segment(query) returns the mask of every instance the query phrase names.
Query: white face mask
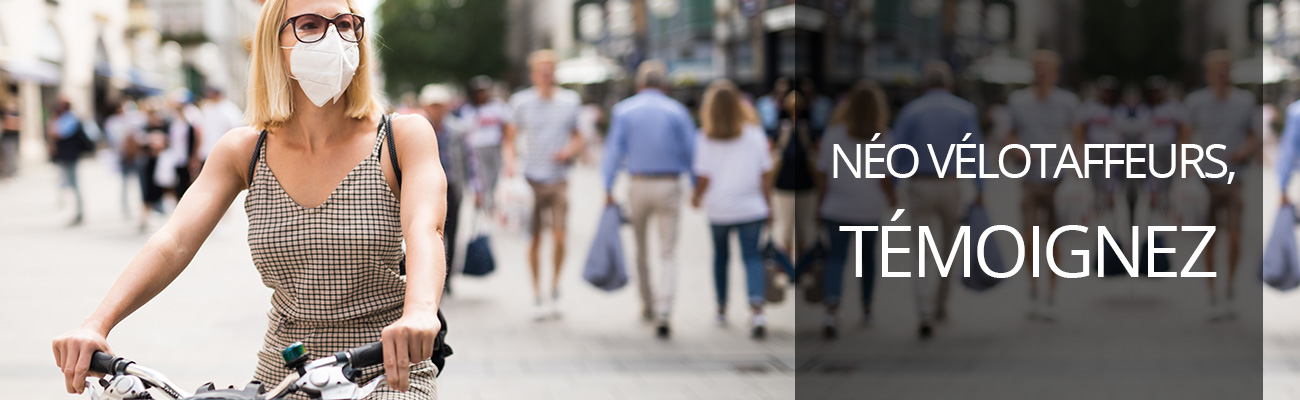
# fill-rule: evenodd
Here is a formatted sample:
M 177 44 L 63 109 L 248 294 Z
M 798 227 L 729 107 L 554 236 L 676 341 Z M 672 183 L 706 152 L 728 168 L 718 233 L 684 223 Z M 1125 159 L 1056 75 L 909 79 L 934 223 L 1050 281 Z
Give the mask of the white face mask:
M 338 101 L 351 81 L 359 63 L 359 53 L 358 44 L 344 41 L 338 33 L 335 26 L 331 24 L 321 40 L 311 43 L 298 42 L 294 47 L 281 47 L 292 50 L 289 57 L 291 77 L 298 81 L 303 91 L 312 103 L 318 107 L 325 105 L 330 100 Z

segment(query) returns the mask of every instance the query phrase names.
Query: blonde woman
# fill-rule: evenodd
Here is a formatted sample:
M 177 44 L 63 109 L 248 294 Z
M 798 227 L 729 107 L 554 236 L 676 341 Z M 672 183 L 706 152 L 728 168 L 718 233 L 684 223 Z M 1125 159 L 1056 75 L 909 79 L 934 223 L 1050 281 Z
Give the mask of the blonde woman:
M 736 87 L 730 81 L 720 80 L 711 84 L 705 94 L 700 113 L 702 122 L 701 134 L 697 138 L 695 165 L 696 183 L 691 205 L 704 208 L 711 225 L 714 248 L 714 273 L 718 307 L 718 323 L 725 323 L 729 242 L 731 232 L 737 230 L 745 272 L 749 304 L 752 311 L 752 336 L 758 340 L 766 335 L 763 309 L 765 298 L 765 273 L 759 248 L 760 235 L 769 217 L 769 174 L 773 167 L 768 141 L 753 109 L 743 101 Z
M 895 206 L 891 181 L 887 179 L 856 179 L 847 176 L 829 177 L 834 171 L 834 149 L 837 145 L 850 155 L 858 145 L 888 143 L 886 134 L 889 113 L 883 90 L 873 82 L 863 81 L 854 85 L 833 113 L 830 124 L 823 137 L 815 164 L 819 214 L 829 240 L 829 254 L 823 273 L 824 304 L 826 308 L 822 336 L 835 339 L 838 333 L 837 315 L 843 291 L 844 270 L 851 241 L 851 231 L 840 231 L 840 227 L 854 225 L 861 226 L 878 225 L 883 209 Z M 864 325 L 871 321 L 876 258 L 873 252 L 876 232 L 862 232 L 862 242 L 867 244 L 859 248 L 865 253 L 859 256 L 864 261 L 861 288 Z M 884 173 L 882 165 L 872 165 L 873 169 L 862 173 Z
M 92 352 L 111 352 L 105 338 L 113 327 L 160 292 L 182 272 L 235 197 L 246 188 L 251 256 L 266 285 L 274 290 L 264 346 L 259 350 L 255 380 L 276 383 L 291 371 L 282 367 L 279 350 L 296 341 L 304 342 L 309 353 L 320 355 L 383 340 L 384 366 L 363 370 L 363 382 L 385 372 L 389 380 L 367 399 L 434 399 L 437 369 L 430 360 L 441 324 L 436 315 L 446 270 L 442 231 L 446 182 L 439 160 L 435 131 L 422 116 L 388 117 L 375 93 L 371 73 L 373 59 L 364 20 L 351 0 L 270 0 L 263 5 L 251 55 L 248 117 L 253 127 L 236 128 L 219 139 L 205 167 L 166 225 L 156 232 L 127 267 L 97 309 L 80 327 L 53 340 L 53 351 L 69 392 L 82 392 Z M 406 278 L 399 275 L 404 258 Z

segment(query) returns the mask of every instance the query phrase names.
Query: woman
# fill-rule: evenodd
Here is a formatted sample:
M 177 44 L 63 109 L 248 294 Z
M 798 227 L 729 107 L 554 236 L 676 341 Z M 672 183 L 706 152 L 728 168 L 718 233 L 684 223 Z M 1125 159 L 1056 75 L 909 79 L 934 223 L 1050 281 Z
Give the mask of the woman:
M 757 339 L 765 337 L 765 319 L 763 315 L 766 281 L 759 248 L 759 237 L 769 215 L 769 173 L 772 169 L 772 161 L 766 136 L 752 108 L 743 102 L 738 90 L 730 81 L 720 80 L 711 84 L 705 94 L 700 114 L 702 122 L 701 134 L 697 139 L 694 167 L 696 182 L 692 205 L 697 208 L 702 205 L 711 224 L 714 248 L 714 275 L 718 306 L 718 322 L 724 324 L 726 311 L 729 240 L 731 231 L 737 231 L 746 275 L 746 285 L 752 313 L 752 336 Z
M 845 266 L 853 232 L 840 230 L 841 226 L 876 226 L 885 207 L 895 207 L 891 181 L 887 179 L 859 179 L 848 176 L 847 168 L 839 168 L 839 178 L 828 177 L 835 169 L 835 146 L 839 146 L 845 154 L 852 156 L 859 145 L 889 143 L 883 135 L 888 125 L 888 110 L 884 94 L 880 87 L 872 82 L 864 81 L 857 83 L 835 111 L 821 143 L 816 164 L 816 178 L 820 208 L 819 215 L 831 243 L 823 277 L 824 303 L 826 310 L 822 335 L 830 339 L 837 336 L 836 314 L 840 305 Z M 857 256 L 863 261 L 862 284 L 863 324 L 871 321 L 875 270 L 875 249 L 876 232 L 861 232 L 863 246 L 859 247 L 864 253 Z M 868 165 L 874 169 L 861 173 L 884 174 L 884 165 L 876 163 Z M 877 150 L 870 156 L 884 158 L 884 150 Z
M 381 124 L 390 122 L 373 90 L 371 54 L 363 18 L 355 15 L 356 5 L 344 0 L 271 0 L 264 4 L 253 42 L 250 72 L 249 115 L 253 128 L 236 128 L 219 139 L 204 169 L 168 221 L 128 266 L 95 312 L 78 328 L 55 339 L 52 347 L 70 392 L 82 392 L 90 356 L 96 349 L 110 352 L 105 337 L 116 324 L 163 289 L 183 270 L 235 197 L 246 188 L 250 252 L 265 284 L 274 290 L 270 320 L 255 379 L 264 382 L 278 382 L 290 372 L 281 365 L 279 349 L 302 340 L 311 354 L 326 354 L 378 340 L 383 342 L 384 366 L 363 370 L 363 381 L 385 372 L 388 378 L 368 399 L 434 399 L 436 369 L 429 360 L 441 324 L 436 315 L 445 274 L 442 230 L 446 179 L 440 166 L 435 131 L 422 116 L 402 116 L 391 119 L 391 138 Z M 398 274 L 404 257 L 407 280 Z M 406 255 L 400 248 L 406 238 Z

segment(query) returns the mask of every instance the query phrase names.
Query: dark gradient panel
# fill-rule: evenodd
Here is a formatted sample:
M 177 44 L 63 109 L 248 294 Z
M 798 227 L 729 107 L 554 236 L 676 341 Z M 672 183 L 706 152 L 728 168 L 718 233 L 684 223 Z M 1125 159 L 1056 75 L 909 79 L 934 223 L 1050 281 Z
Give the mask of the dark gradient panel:
M 1167 399 L 1288 398 L 1288 339 L 1286 295 L 1260 282 L 1264 246 L 1279 203 L 1277 160 L 1287 153 L 1278 143 L 1290 91 L 1276 64 L 1292 65 L 1278 43 L 1286 9 L 1276 2 L 1143 0 L 1063 1 L 875 1 L 799 2 L 795 27 L 772 35 L 795 46 L 774 63 L 791 66 L 788 136 L 806 146 L 800 158 L 785 150 L 788 174 L 811 181 L 788 186 L 797 218 L 786 246 L 797 257 L 797 393 L 799 399 L 1070 399 L 1133 398 Z M 950 277 L 938 278 L 934 252 L 946 261 L 956 239 L 970 242 L 958 249 Z M 980 258 L 996 273 L 1020 265 L 1015 274 L 1001 280 L 980 272 Z M 964 279 L 963 256 L 969 251 L 973 276 Z M 916 171 L 910 174 L 914 160 L 900 145 L 917 149 Z M 955 152 L 945 166 L 950 145 L 975 145 Z M 1131 277 L 1120 259 L 1137 260 Z M 1064 160 L 1075 160 L 1079 168 L 1057 170 Z M 925 278 L 917 277 L 919 258 L 924 257 Z M 1108 157 L 1128 163 L 1086 163 Z

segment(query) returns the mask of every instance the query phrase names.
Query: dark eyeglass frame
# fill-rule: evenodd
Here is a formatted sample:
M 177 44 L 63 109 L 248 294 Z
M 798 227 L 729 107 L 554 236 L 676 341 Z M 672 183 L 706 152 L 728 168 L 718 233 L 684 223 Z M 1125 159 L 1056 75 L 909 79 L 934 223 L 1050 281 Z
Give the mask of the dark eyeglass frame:
M 335 25 L 336 31 L 343 40 L 348 42 L 357 43 L 364 39 L 364 26 L 365 18 L 359 15 L 351 13 L 342 13 L 337 15 L 333 18 L 329 18 L 317 13 L 307 13 L 288 18 L 279 29 L 280 33 L 287 27 L 292 25 L 296 28 L 292 31 L 296 40 L 303 43 L 314 43 L 324 39 L 326 33 L 322 33 L 320 37 L 314 40 L 304 40 L 297 35 L 296 23 L 299 18 L 309 16 L 319 17 L 325 21 L 324 32 L 328 32 L 329 25 Z M 342 32 L 337 29 L 336 20 L 346 16 L 356 18 L 356 24 L 351 30 L 357 34 L 355 40 L 351 40 L 344 36 Z

